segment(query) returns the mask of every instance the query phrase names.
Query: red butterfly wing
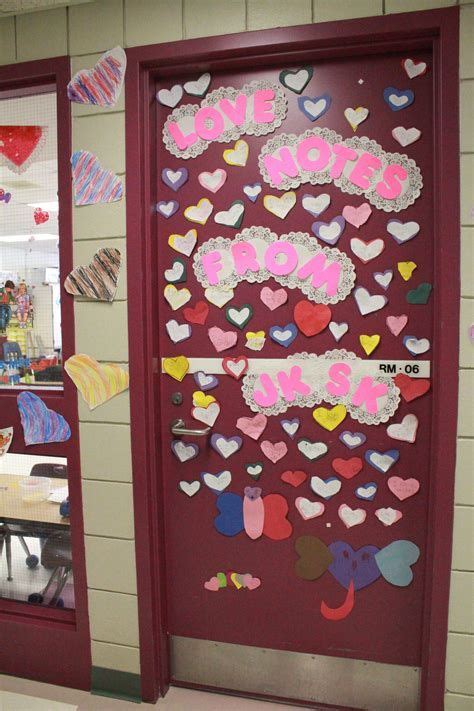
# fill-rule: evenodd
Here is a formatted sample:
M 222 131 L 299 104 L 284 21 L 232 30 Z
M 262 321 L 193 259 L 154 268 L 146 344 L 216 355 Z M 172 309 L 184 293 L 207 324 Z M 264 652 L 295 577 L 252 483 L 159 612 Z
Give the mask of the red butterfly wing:
M 263 498 L 265 514 L 264 519 L 263 534 L 273 540 L 282 540 L 290 537 L 292 533 L 292 524 L 286 519 L 289 510 L 287 501 L 281 494 L 269 494 Z

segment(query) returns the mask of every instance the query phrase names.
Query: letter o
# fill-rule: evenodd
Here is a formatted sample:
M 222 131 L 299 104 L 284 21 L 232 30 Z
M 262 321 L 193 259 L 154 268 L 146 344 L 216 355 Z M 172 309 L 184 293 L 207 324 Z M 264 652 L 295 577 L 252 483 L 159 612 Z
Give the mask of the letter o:
M 220 113 L 214 107 L 202 107 L 197 111 L 195 118 L 195 130 L 202 139 L 210 141 L 214 140 L 224 131 L 224 121 Z M 212 127 L 210 128 L 206 126 L 206 121 L 212 121 Z
M 325 140 L 318 136 L 310 136 L 302 141 L 298 146 L 296 155 L 297 161 L 302 169 L 310 171 L 321 171 L 328 165 L 331 155 L 331 149 L 329 145 Z M 310 157 L 310 152 L 317 149 L 319 152 L 318 158 L 314 159 Z
M 281 241 L 270 244 L 265 253 L 265 266 L 272 274 L 280 276 L 290 274 L 296 267 L 298 263 L 298 255 L 293 245 L 287 242 Z M 286 260 L 283 264 L 276 261 L 277 256 L 281 254 L 286 256 Z

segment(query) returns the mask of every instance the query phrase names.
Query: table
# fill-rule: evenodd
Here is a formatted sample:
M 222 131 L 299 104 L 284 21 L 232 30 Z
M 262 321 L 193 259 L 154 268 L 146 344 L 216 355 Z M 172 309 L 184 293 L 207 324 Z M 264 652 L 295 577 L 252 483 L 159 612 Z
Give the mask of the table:
M 23 477 L 16 475 L 0 474 L 0 522 L 7 523 L 21 523 L 36 531 L 34 525 L 40 526 L 45 524 L 48 528 L 69 529 L 69 518 L 62 518 L 59 512 L 59 504 L 46 501 L 32 503 L 24 502 L 21 497 L 19 482 Z M 67 479 L 51 479 L 51 491 L 68 485 Z

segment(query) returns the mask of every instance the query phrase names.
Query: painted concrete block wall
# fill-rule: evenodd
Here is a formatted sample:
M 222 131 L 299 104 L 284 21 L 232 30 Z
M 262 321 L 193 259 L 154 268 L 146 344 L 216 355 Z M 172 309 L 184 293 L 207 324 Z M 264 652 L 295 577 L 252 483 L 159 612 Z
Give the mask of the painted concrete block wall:
M 460 382 L 454 540 L 445 705 L 446 711 L 468 711 L 474 708 L 474 681 L 469 662 L 474 652 L 473 604 L 474 580 L 474 490 L 471 471 L 474 454 L 474 425 L 471 401 L 474 383 L 474 351 L 466 329 L 474 322 L 472 269 L 474 258 L 474 140 L 471 121 L 474 109 L 474 2 L 459 0 L 271 0 L 98 0 L 92 3 L 0 20 L 0 64 L 70 53 L 73 72 L 93 65 L 100 53 L 116 45 L 130 46 L 275 27 L 419 10 L 462 4 L 460 64 L 461 84 L 462 276 Z M 128 394 L 122 394 L 93 413 L 80 404 L 81 455 L 93 663 L 98 666 L 137 673 L 139 669 L 139 650 L 133 526 L 132 472 L 130 450 L 130 415 Z M 113 305 L 76 303 L 76 335 L 78 346 L 101 360 L 128 364 L 127 336 L 126 285 L 124 277 Z M 102 163 L 123 175 L 125 171 L 124 136 L 124 100 L 109 110 L 73 105 L 73 147 L 94 149 Z M 109 205 L 74 209 L 74 257 L 77 264 L 85 262 L 103 245 L 125 247 L 125 201 Z M 99 326 L 107 323 L 107 338 Z M 97 506 L 98 501 L 109 503 L 106 508 Z

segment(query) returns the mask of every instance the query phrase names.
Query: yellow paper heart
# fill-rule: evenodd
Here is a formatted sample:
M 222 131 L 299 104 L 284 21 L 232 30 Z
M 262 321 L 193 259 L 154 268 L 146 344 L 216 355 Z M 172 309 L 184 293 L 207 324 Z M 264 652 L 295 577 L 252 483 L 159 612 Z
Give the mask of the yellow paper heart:
M 174 249 L 178 252 L 187 256 L 190 256 L 192 252 L 197 241 L 197 230 L 192 227 L 185 235 L 177 234 L 171 234 L 168 239 L 168 243 L 170 247 Z
M 371 336 L 367 335 L 360 335 L 359 338 L 360 343 L 367 355 L 370 355 L 376 348 L 380 342 L 380 335 L 376 334 Z
M 168 284 L 164 289 L 164 296 L 167 301 L 173 310 L 177 310 L 185 304 L 191 299 L 191 292 L 185 287 L 181 289 L 177 289 L 174 285 Z
M 263 331 L 253 332 L 250 331 L 245 334 L 247 340 L 255 339 L 256 338 L 260 339 L 261 338 L 265 338 L 265 331 L 261 330 Z
M 249 147 L 246 141 L 239 139 L 235 144 L 233 149 L 226 149 L 223 153 L 223 157 L 225 162 L 229 165 L 238 166 L 242 167 L 246 165 L 248 157 L 249 151 Z
M 116 364 L 101 364 L 86 354 L 78 354 L 70 357 L 64 364 L 65 369 L 91 410 L 104 403 L 119 393 L 127 389 L 129 385 L 129 373 Z
M 196 205 L 189 206 L 184 210 L 184 214 L 185 218 L 193 222 L 203 225 L 205 225 L 213 209 L 213 205 L 208 198 L 201 198 Z
M 285 218 L 296 203 L 296 195 L 294 191 L 289 191 L 280 196 L 268 195 L 264 195 L 263 202 L 264 206 L 267 210 L 281 219 L 285 219 Z
M 211 395 L 207 395 L 201 391 L 195 391 L 192 396 L 193 404 L 196 408 L 197 407 L 207 408 L 212 402 L 216 402 L 216 399 Z
M 182 381 L 189 369 L 189 363 L 188 359 L 184 356 L 179 356 L 175 357 L 163 358 L 163 370 L 169 375 L 176 380 L 180 382 Z
M 407 261 L 405 262 L 398 262 L 397 264 L 398 270 L 403 279 L 407 281 L 412 277 L 413 271 L 417 268 L 417 264 L 412 261 Z
M 329 409 L 324 407 L 317 407 L 313 412 L 313 417 L 318 424 L 329 431 L 334 430 L 345 418 L 347 413 L 346 408 L 340 404 Z
M 230 577 L 232 582 L 235 586 L 237 589 L 241 589 L 243 586 L 240 581 L 240 575 L 234 572 L 235 573 L 232 573 Z
M 349 107 L 344 111 L 344 115 L 346 119 L 352 128 L 354 132 L 355 132 L 360 124 L 365 121 L 370 111 L 364 107 L 359 106 L 354 109 Z

